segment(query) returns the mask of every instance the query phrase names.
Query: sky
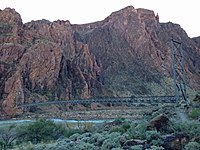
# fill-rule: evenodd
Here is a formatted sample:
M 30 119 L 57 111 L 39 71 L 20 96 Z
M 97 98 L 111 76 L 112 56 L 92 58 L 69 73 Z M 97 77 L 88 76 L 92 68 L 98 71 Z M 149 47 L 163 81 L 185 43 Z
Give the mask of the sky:
M 73 24 L 81 24 L 93 22 L 103 20 L 113 12 L 121 9 L 127 6 L 131 5 L 136 8 L 143 8 L 153 10 L 156 14 L 158 13 L 161 22 L 168 22 L 170 21 L 174 23 L 180 24 L 183 29 L 187 32 L 188 36 L 193 37 L 200 36 L 200 0 L 0 0 L 0 8 L 1 10 L 7 7 L 14 8 L 21 16 L 24 23 L 28 22 L 32 20 L 37 20 L 46 19 L 50 21 L 54 21 L 59 19 L 62 20 L 69 20 Z

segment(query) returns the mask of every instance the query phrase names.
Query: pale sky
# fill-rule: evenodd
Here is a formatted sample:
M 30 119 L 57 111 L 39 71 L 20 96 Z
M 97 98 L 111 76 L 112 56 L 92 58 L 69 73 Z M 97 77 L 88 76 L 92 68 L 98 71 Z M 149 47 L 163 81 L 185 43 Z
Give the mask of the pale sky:
M 152 10 L 157 14 L 159 14 L 160 22 L 167 22 L 171 21 L 171 22 L 180 24 L 182 28 L 186 31 L 189 36 L 192 37 L 200 36 L 200 0 L 0 0 L 0 8 L 1 10 L 7 7 L 15 8 L 15 9 L 21 16 L 24 23 L 33 20 L 37 20 L 46 19 L 50 21 L 54 21 L 59 19 L 62 20 L 69 20 L 73 24 L 80 24 L 93 22 L 102 20 L 108 16 L 113 12 L 121 9 L 127 6 L 131 5 L 136 8 L 144 8 Z

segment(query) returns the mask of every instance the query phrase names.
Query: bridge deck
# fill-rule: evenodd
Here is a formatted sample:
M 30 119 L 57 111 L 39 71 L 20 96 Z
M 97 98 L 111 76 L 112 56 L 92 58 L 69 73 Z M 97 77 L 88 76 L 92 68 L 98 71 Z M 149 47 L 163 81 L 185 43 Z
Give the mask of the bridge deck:
M 154 104 L 163 103 L 176 103 L 176 99 L 175 96 L 152 96 L 150 97 L 129 97 L 111 98 L 102 98 L 90 99 L 86 99 L 68 100 L 59 100 L 55 101 L 39 102 L 34 103 L 22 104 L 17 105 L 18 108 L 22 107 L 37 106 L 45 105 L 56 104 L 89 104 L 94 103 L 107 104 L 111 103 L 116 104 L 125 104 L 130 105 L 136 103 Z

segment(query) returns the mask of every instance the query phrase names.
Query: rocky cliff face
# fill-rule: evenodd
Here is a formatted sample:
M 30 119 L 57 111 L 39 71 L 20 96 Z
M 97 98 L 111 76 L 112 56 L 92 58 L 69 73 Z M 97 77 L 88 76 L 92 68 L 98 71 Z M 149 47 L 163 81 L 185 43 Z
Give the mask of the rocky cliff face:
M 0 112 L 8 115 L 19 114 L 24 111 L 16 108 L 16 104 L 36 101 L 59 100 L 67 100 L 79 98 L 84 99 L 92 97 L 125 96 L 150 95 L 159 95 L 163 94 L 164 86 L 171 86 L 169 80 L 171 76 L 171 46 L 169 41 L 172 37 L 178 40 L 182 40 L 185 51 L 186 64 L 186 69 L 189 85 L 197 90 L 200 90 L 200 49 L 197 40 L 190 39 L 185 32 L 179 25 L 171 23 L 159 23 L 159 17 L 155 15 L 153 11 L 142 9 L 135 9 L 130 6 L 112 14 L 104 20 L 89 24 L 77 25 L 73 25 L 68 21 L 60 21 L 50 22 L 46 20 L 33 21 L 25 24 L 23 24 L 19 14 L 13 9 L 0 10 L 0 107 Z M 155 84 L 159 91 L 155 90 Z
M 200 47 L 200 36 L 198 37 L 192 38 L 192 39 L 197 45 L 199 49 Z

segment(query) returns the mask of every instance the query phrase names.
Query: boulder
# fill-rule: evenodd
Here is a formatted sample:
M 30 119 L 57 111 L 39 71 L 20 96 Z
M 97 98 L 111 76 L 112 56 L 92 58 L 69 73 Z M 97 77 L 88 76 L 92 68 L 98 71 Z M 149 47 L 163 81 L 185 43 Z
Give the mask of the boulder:
M 155 117 L 149 121 L 149 125 L 147 126 L 147 130 L 156 130 L 160 132 L 163 132 L 168 130 L 169 128 L 169 121 L 168 117 L 164 116 L 166 115 L 161 114 Z
M 187 144 L 189 140 L 189 137 L 183 134 L 166 134 L 168 135 L 163 135 L 162 138 L 164 142 L 162 145 L 166 150 L 182 150 L 184 144 L 185 146 L 186 142 Z
M 142 145 L 144 149 L 146 146 L 146 140 L 132 139 L 127 141 L 123 144 L 123 149 L 130 149 L 131 146 L 140 145 Z

